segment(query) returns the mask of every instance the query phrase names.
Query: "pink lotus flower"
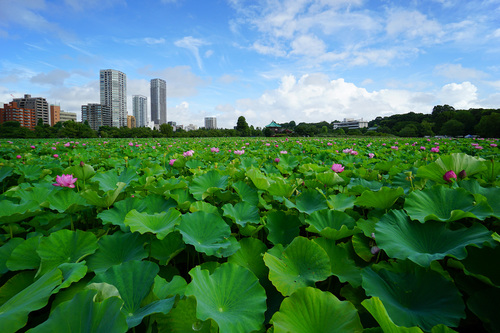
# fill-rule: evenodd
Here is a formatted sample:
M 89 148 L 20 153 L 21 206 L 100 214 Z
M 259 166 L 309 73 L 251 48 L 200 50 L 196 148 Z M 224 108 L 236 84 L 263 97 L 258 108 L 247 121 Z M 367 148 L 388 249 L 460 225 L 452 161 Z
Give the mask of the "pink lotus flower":
M 280 154 L 287 154 L 287 152 L 285 149 L 284 151 L 280 151 Z
M 497 147 L 497 144 L 493 144 L 495 143 L 489 145 L 492 147 Z
M 238 155 L 243 155 L 244 154 L 244 150 L 235 150 L 234 153 Z
M 422 146 L 421 145 L 420 150 L 426 150 L 426 147 Z
M 54 154 L 53 157 L 55 158 L 59 158 L 59 155 L 58 154 Z
M 447 182 L 450 183 L 453 181 L 450 179 L 457 179 L 457 176 L 453 170 L 451 170 L 447 172 L 443 175 L 443 179 Z
M 328 141 L 327 146 L 332 146 L 333 144 L 329 142 Z
M 354 150 L 353 150 L 349 153 L 352 155 L 358 155 L 358 152 Z
M 349 153 L 353 150 L 349 148 L 346 149 L 342 149 L 344 150 L 341 152 L 345 153 Z
M 128 145 L 130 146 L 132 146 L 135 145 L 131 142 L 130 141 Z
M 184 157 L 193 156 L 194 152 L 194 150 L 190 150 L 183 153 L 183 155 Z
M 172 166 L 173 166 L 173 165 L 176 160 L 177 159 L 170 159 L 169 161 L 169 165 Z
M 75 186 L 74 184 L 77 180 L 77 178 L 73 178 L 73 175 L 70 174 L 66 175 L 62 174 L 64 175 L 59 176 L 59 174 L 56 178 L 56 183 L 55 183 L 51 185 L 63 187 L 75 188 Z
M 64 144 L 65 147 L 69 147 L 71 144 L 68 142 Z
M 344 167 L 340 164 L 333 164 L 331 168 L 334 172 L 339 173 L 343 172 L 344 171 Z
M 21 159 L 23 157 L 21 155 L 17 155 L 16 157 L 17 159 Z
M 376 155 L 373 153 L 369 153 L 368 155 L 370 159 L 374 157 Z
M 431 150 L 431 152 L 435 152 L 435 153 L 439 152 L 439 148 L 437 147 L 432 147 Z
M 399 149 L 398 146 L 391 146 L 391 150 L 392 149 L 397 151 Z
M 32 145 L 31 144 L 30 148 L 35 149 L 36 147 Z
M 215 147 L 212 147 L 211 150 L 211 152 L 218 153 L 220 151 L 219 148 Z
M 280 159 L 279 158 L 275 158 L 274 161 L 274 162 L 279 163 L 280 161 Z

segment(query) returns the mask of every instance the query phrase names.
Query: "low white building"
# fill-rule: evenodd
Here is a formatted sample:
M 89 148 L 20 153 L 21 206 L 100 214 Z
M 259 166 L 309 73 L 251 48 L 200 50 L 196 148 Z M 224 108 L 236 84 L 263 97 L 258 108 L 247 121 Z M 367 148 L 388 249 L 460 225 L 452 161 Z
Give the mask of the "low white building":
M 338 128 L 347 129 L 356 129 L 367 128 L 368 126 L 368 121 L 363 121 L 362 117 L 360 120 L 356 120 L 352 118 L 344 118 L 343 122 L 333 124 L 333 130 L 340 129 Z

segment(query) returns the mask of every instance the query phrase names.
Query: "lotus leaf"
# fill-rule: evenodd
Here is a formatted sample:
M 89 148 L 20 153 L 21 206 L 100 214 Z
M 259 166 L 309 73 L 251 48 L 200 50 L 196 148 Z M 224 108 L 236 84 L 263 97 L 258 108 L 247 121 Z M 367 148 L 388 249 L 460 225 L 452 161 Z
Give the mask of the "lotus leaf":
M 120 296 L 124 303 L 121 310 L 125 315 L 128 327 L 131 328 L 140 324 L 144 317 L 154 313 L 168 313 L 174 304 L 175 297 L 164 299 L 150 303 L 141 308 L 141 304 L 149 293 L 154 281 L 154 279 L 159 270 L 158 266 L 154 262 L 132 260 L 111 267 L 106 271 L 97 273 L 92 282 L 104 282 L 115 286 L 119 292 Z
M 277 244 L 288 245 L 295 237 L 299 235 L 299 228 L 301 224 L 297 217 L 293 215 L 287 215 L 281 211 L 273 211 L 267 215 L 266 229 L 270 232 L 267 239 L 276 245 Z
M 217 170 L 212 170 L 204 174 L 193 179 L 190 185 L 189 190 L 196 200 L 203 200 L 214 192 L 219 189 L 225 189 L 228 184 L 228 176 L 222 176 Z
M 58 266 L 63 263 L 77 263 L 79 262 L 89 255 L 95 252 L 98 247 L 96 236 L 92 233 L 79 230 L 75 231 L 65 230 L 61 230 L 56 232 L 51 233 L 50 236 L 42 238 L 36 251 L 41 259 L 40 273 L 42 274 Z
M 117 186 L 117 183 L 122 183 L 126 184 L 122 187 L 125 187 L 130 184 L 133 180 L 137 180 L 138 176 L 136 171 L 133 168 L 123 170 L 119 176 L 115 170 L 110 170 L 105 172 L 101 172 L 96 175 L 92 178 L 92 182 L 96 182 L 99 184 L 99 188 L 103 191 L 106 192 L 115 190 Z
M 325 198 L 320 192 L 312 190 L 308 190 L 303 192 L 298 196 L 297 196 L 295 205 L 298 210 L 307 214 L 312 214 L 313 212 L 328 208 L 328 206 Z
M 374 297 L 365 300 L 361 303 L 367 310 L 373 316 L 380 326 L 384 333 L 424 333 L 421 329 L 417 327 L 411 327 L 409 328 L 401 326 L 396 325 L 390 317 L 384 305 L 378 297 Z
M 174 229 L 180 222 L 181 213 L 172 207 L 166 212 L 158 213 L 151 215 L 145 212 L 141 213 L 134 209 L 129 212 L 125 217 L 124 224 L 129 227 L 132 232 L 138 232 L 142 234 L 149 233 L 155 234 L 157 238 L 161 240 L 174 230 Z
M 435 220 L 445 222 L 449 222 L 458 220 L 469 217 L 483 220 L 493 213 L 490 207 L 483 201 L 476 204 L 474 196 L 464 189 L 460 188 L 453 189 L 438 185 L 431 188 L 420 191 L 415 191 L 409 194 L 405 201 L 404 208 L 412 219 L 416 219 L 422 223 L 429 220 Z
M 216 332 L 216 327 L 212 327 L 211 320 L 207 320 L 203 321 L 197 318 L 196 309 L 197 303 L 195 297 L 187 297 L 180 300 L 174 308 L 165 316 L 160 317 L 157 319 L 159 332 L 182 332 L 186 333 L 191 332 L 208 333 L 212 333 Z
M 355 196 L 351 196 L 341 193 L 340 193 L 336 195 L 331 195 L 327 201 L 330 208 L 336 210 L 340 211 L 344 211 L 347 209 L 351 209 L 354 207 L 354 203 L 356 199 L 356 197 Z
M 217 251 L 222 248 L 227 248 L 232 244 L 229 240 L 231 235 L 231 231 L 229 227 L 220 216 L 200 211 L 183 215 L 178 229 L 182 235 L 185 243 L 189 244 L 194 246 L 198 252 L 202 252 L 208 255 L 217 255 Z
M 331 293 L 322 291 L 311 287 L 305 287 L 297 290 L 281 303 L 280 310 L 273 315 L 272 320 L 275 333 L 299 332 L 304 333 L 314 333 L 318 332 L 327 333 L 329 332 L 334 333 L 343 332 L 347 333 L 358 332 L 363 332 L 363 327 L 354 305 L 347 301 L 341 301 Z
M 126 332 L 128 329 L 124 314 L 119 310 L 123 303 L 119 298 L 115 297 L 108 298 L 101 302 L 93 302 L 96 290 L 85 290 L 75 295 L 73 299 L 67 302 L 60 304 L 51 314 L 48 320 L 27 332 L 33 333 L 54 332 L 61 331 L 62 327 L 67 332 L 115 333 Z
M 0 247 L 0 274 L 4 274 L 5 273 L 9 270 L 6 265 L 6 264 L 15 248 L 19 245 L 23 243 L 25 241 L 21 238 L 11 238 L 10 240 Z
M 258 239 L 254 238 L 244 238 L 239 241 L 241 248 L 234 254 L 228 258 L 228 262 L 232 263 L 237 264 L 246 268 L 256 275 L 259 280 L 267 279 L 267 277 L 269 270 L 265 265 L 263 259 L 263 254 L 267 251 L 267 247 L 263 242 Z
M 148 256 L 144 246 L 144 237 L 137 233 L 125 233 L 117 232 L 111 235 L 106 235 L 101 238 L 98 243 L 99 247 L 95 253 L 86 258 L 87 264 L 89 271 L 99 272 L 107 270 L 111 266 L 120 264 L 120 263 L 132 260 L 141 260 Z
M 484 160 L 473 157 L 463 153 L 452 153 L 452 154 L 440 157 L 438 160 L 425 166 L 420 167 L 417 173 L 417 177 L 426 178 L 438 183 L 447 183 L 443 178 L 443 175 L 450 170 L 454 171 L 457 174 L 463 170 L 465 171 L 468 177 L 486 170 L 486 165 L 484 164 Z
M 222 208 L 224 212 L 224 216 L 228 216 L 237 224 L 243 227 L 245 227 L 247 223 L 257 224 L 260 222 L 259 211 L 255 206 L 245 202 L 240 202 L 233 206 L 233 205 L 229 203 L 224 205 Z
M 249 185 L 242 181 L 237 182 L 231 185 L 236 191 L 240 197 L 242 201 L 246 202 L 252 205 L 256 206 L 259 202 L 257 190 Z
M 27 239 L 16 247 L 12 252 L 6 264 L 8 268 L 12 271 L 28 269 L 37 269 L 40 265 L 41 260 L 36 250 L 37 249 L 41 239 L 41 235 Z
M 370 268 L 365 268 L 362 274 L 363 280 L 362 284 L 367 295 L 380 298 L 391 320 L 398 326 L 410 327 L 417 326 L 426 331 L 431 330 L 433 326 L 440 324 L 454 327 L 458 326 L 460 319 L 465 317 L 465 307 L 460 294 L 452 282 L 433 270 L 425 269 L 415 265 L 408 265 L 401 271 L 397 272 L 381 269 L 377 272 Z
M 15 332 L 26 325 L 29 313 L 42 308 L 46 305 L 53 291 L 62 282 L 62 274 L 60 270 L 55 269 L 42 276 L 27 287 L 5 302 L 0 308 L 0 327 L 2 327 L 2 333 L 6 333 Z
M 241 266 L 230 263 L 225 263 L 219 267 L 210 275 L 208 270 L 203 270 L 198 266 L 192 269 L 189 273 L 193 279 L 186 289 L 186 296 L 195 296 L 197 303 L 197 309 L 196 307 L 197 318 L 204 321 L 210 318 L 217 322 L 221 333 L 226 333 L 230 332 L 239 333 L 250 332 L 261 329 L 264 319 L 264 314 L 266 310 L 266 294 L 255 275 L 247 269 Z
M 404 195 L 404 190 L 400 187 L 395 189 L 395 188 L 382 187 L 379 191 L 375 192 L 368 190 L 364 191 L 361 196 L 356 199 L 355 204 L 359 206 L 370 207 L 382 209 L 389 209 L 396 201 L 400 196 Z
M 302 237 L 297 237 L 282 251 L 269 251 L 264 254 L 264 261 L 269 270 L 269 278 L 278 291 L 280 291 L 283 295 L 288 296 L 301 287 L 314 286 L 315 282 L 327 279 L 331 274 L 331 265 L 328 255 L 321 246 L 306 238 Z
M 172 259 L 183 250 L 186 246 L 184 242 L 180 233 L 176 231 L 168 234 L 165 238 L 161 240 L 154 238 L 151 243 L 151 256 L 159 261 L 159 265 L 167 265 L 170 261 Z
M 81 196 L 77 193 L 69 189 L 60 189 L 52 192 L 48 195 L 47 200 L 50 204 L 49 205 L 50 209 L 57 210 L 59 213 L 68 212 L 72 213 L 83 209 L 88 205 L 86 200 Z
M 318 233 L 322 236 L 331 239 L 336 240 L 351 236 L 356 233 L 360 232 L 356 225 L 356 221 L 352 217 L 345 213 L 340 211 L 330 210 L 323 210 L 317 211 L 306 217 L 306 222 L 311 226 L 307 228 L 308 231 Z

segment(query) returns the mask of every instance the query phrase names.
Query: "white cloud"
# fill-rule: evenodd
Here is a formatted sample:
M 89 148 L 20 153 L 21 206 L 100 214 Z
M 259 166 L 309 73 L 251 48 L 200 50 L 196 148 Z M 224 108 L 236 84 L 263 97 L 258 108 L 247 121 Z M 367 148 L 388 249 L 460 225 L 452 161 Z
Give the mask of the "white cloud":
M 199 52 L 199 47 L 211 44 L 207 42 L 200 39 L 195 38 L 191 36 L 188 36 L 174 42 L 175 46 L 187 49 L 187 50 L 191 51 L 197 62 L 199 68 L 203 70 L 203 66 L 201 58 Z
M 478 103 L 477 87 L 471 83 L 467 81 L 460 84 L 454 83 L 448 84 L 444 86 L 438 94 L 443 104 L 453 105 L 455 109 L 466 109 L 480 107 Z
M 291 44 L 292 49 L 291 54 L 294 54 L 310 56 L 319 56 L 325 53 L 326 49 L 325 43 L 314 35 L 302 35 L 295 39 Z
M 421 13 L 417 11 L 399 10 L 395 10 L 390 13 L 387 21 L 386 30 L 389 36 L 393 38 L 401 36 L 407 39 L 414 39 L 418 38 L 431 43 L 437 42 L 443 34 L 441 26 L 437 21 L 431 20 Z
M 436 66 L 435 71 L 437 74 L 453 80 L 465 81 L 466 80 L 481 79 L 486 77 L 489 75 L 482 71 L 472 68 L 465 68 L 460 64 L 444 64 Z
M 65 80 L 71 76 L 71 73 L 68 72 L 60 69 L 56 69 L 46 73 L 40 73 L 32 77 L 30 81 L 37 84 L 46 85 L 60 86 L 64 84 Z

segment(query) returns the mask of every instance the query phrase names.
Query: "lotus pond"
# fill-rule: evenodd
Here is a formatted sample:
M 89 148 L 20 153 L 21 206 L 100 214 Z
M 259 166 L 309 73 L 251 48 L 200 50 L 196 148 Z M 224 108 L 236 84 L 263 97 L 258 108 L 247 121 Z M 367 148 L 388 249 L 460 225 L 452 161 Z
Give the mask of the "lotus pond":
M 0 326 L 2 332 L 264 332 L 324 333 L 329 332 L 500 332 L 500 165 L 498 140 L 305 138 L 233 139 L 126 139 L 69 141 L 45 140 L 0 141 Z

